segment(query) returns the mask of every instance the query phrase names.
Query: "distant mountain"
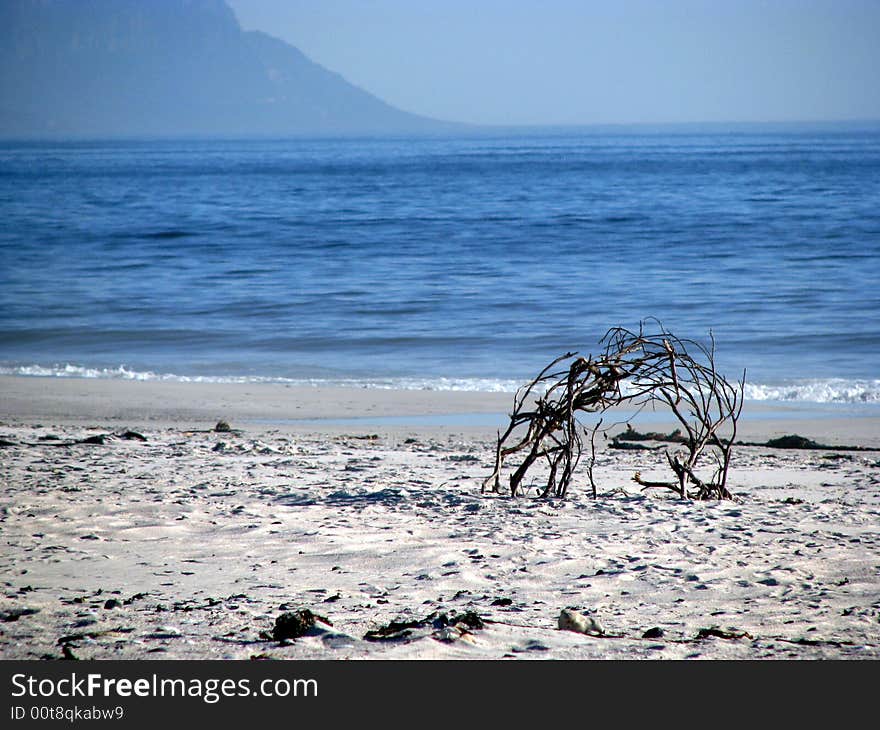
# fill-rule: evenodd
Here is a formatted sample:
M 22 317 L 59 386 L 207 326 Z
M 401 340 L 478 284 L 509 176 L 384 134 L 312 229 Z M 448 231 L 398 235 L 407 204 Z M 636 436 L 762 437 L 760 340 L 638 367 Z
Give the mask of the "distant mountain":
M 440 132 L 457 126 L 400 111 L 312 61 L 295 47 L 261 32 L 242 32 L 233 11 L 221 0 L 0 0 L 0 137 L 76 136 L 263 135 L 393 133 Z

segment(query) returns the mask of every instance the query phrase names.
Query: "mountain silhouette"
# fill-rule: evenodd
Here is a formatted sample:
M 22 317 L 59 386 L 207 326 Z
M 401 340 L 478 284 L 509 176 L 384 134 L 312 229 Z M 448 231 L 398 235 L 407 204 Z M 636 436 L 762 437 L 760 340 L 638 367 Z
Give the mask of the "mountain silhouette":
M 221 0 L 0 0 L 0 135 L 7 137 L 32 136 L 203 136 L 411 133 L 440 132 L 457 126 L 400 111 L 307 58 L 299 49 L 262 32 L 243 32 L 232 10 Z

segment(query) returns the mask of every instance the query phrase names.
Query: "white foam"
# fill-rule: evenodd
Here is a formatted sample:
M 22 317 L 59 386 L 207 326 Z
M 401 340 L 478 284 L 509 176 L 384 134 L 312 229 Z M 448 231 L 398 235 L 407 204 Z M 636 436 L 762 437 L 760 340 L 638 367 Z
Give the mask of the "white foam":
M 852 380 L 836 378 L 798 381 L 777 385 L 745 383 L 745 396 L 748 400 L 761 401 L 779 401 L 829 403 L 880 403 L 880 379 L 856 379 Z
M 514 393 L 526 381 L 514 379 L 436 377 L 432 378 L 293 378 L 268 376 L 210 375 L 185 375 L 134 370 L 123 364 L 113 368 L 93 368 L 66 363 L 48 366 L 36 365 L 0 366 L 0 375 L 43 377 L 106 379 L 203 383 L 277 383 L 300 386 L 325 387 L 355 387 L 359 388 Z M 795 381 L 779 384 L 745 383 L 745 396 L 748 401 L 765 401 L 827 403 L 855 403 L 880 404 L 880 379 L 853 379 L 829 378 Z
M 277 383 L 301 386 L 326 387 L 351 387 L 385 389 L 490 392 L 514 392 L 522 385 L 522 381 L 510 379 L 505 380 L 486 378 L 367 378 L 293 378 L 276 376 L 198 375 L 184 375 L 133 370 L 124 365 L 111 368 L 91 368 L 67 363 L 54 365 L 50 367 L 35 364 L 22 366 L 0 366 L 0 375 L 71 378 L 104 379 L 198 383 Z

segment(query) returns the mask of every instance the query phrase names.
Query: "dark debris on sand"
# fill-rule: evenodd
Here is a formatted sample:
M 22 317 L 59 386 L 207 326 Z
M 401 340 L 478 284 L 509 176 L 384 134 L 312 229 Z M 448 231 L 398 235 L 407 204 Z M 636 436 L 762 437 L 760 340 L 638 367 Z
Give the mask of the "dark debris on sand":
M 454 613 L 450 614 L 435 612 L 422 619 L 403 621 L 392 621 L 377 629 L 369 631 L 363 636 L 366 641 L 392 641 L 408 638 L 414 629 L 431 628 L 435 630 L 440 630 L 448 627 L 469 630 L 478 630 L 484 628 L 484 621 L 475 611 L 467 611 L 461 614 Z
M 324 617 L 314 613 L 307 608 L 294 611 L 288 611 L 277 617 L 271 636 L 272 640 L 281 641 L 299 638 L 307 634 L 315 627 L 316 621 L 332 626 L 331 622 Z
M 863 451 L 874 451 L 878 449 L 856 446 L 834 446 L 820 443 L 799 435 L 793 434 L 767 440 L 763 442 L 749 442 L 739 441 L 736 445 L 791 450 Z M 663 443 L 686 443 L 686 438 L 678 428 L 668 434 L 656 432 L 648 432 L 644 433 L 634 430 L 631 424 L 627 424 L 627 429 L 612 438 L 611 448 L 630 450 L 652 450 L 657 447 L 644 446 L 637 442 L 649 441 Z

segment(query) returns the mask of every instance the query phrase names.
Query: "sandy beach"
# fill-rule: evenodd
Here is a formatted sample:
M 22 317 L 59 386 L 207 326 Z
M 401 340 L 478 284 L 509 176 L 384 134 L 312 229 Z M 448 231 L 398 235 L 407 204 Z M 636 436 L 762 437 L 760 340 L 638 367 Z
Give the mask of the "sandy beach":
M 0 577 L 0 659 L 80 658 L 85 659 L 413 658 L 645 659 L 880 658 L 880 422 L 871 415 L 772 411 L 748 404 L 741 422 L 741 438 L 754 442 L 794 432 L 825 444 L 867 447 L 863 451 L 796 450 L 744 447 L 735 450 L 730 483 L 735 501 L 683 502 L 666 493 L 640 491 L 632 473 L 662 474 L 664 451 L 620 451 L 601 443 L 596 470 L 601 495 L 591 500 L 583 474 L 565 501 L 481 495 L 480 482 L 492 469 L 495 429 L 492 418 L 509 410 L 511 394 L 42 378 L 1 377 L 0 382 Z M 278 641 L 272 634 L 278 616 L 305 609 L 319 618 L 303 637 Z M 599 625 L 592 635 L 558 629 L 558 616 L 569 607 Z M 231 424 L 231 433 L 213 430 L 221 418 Z

